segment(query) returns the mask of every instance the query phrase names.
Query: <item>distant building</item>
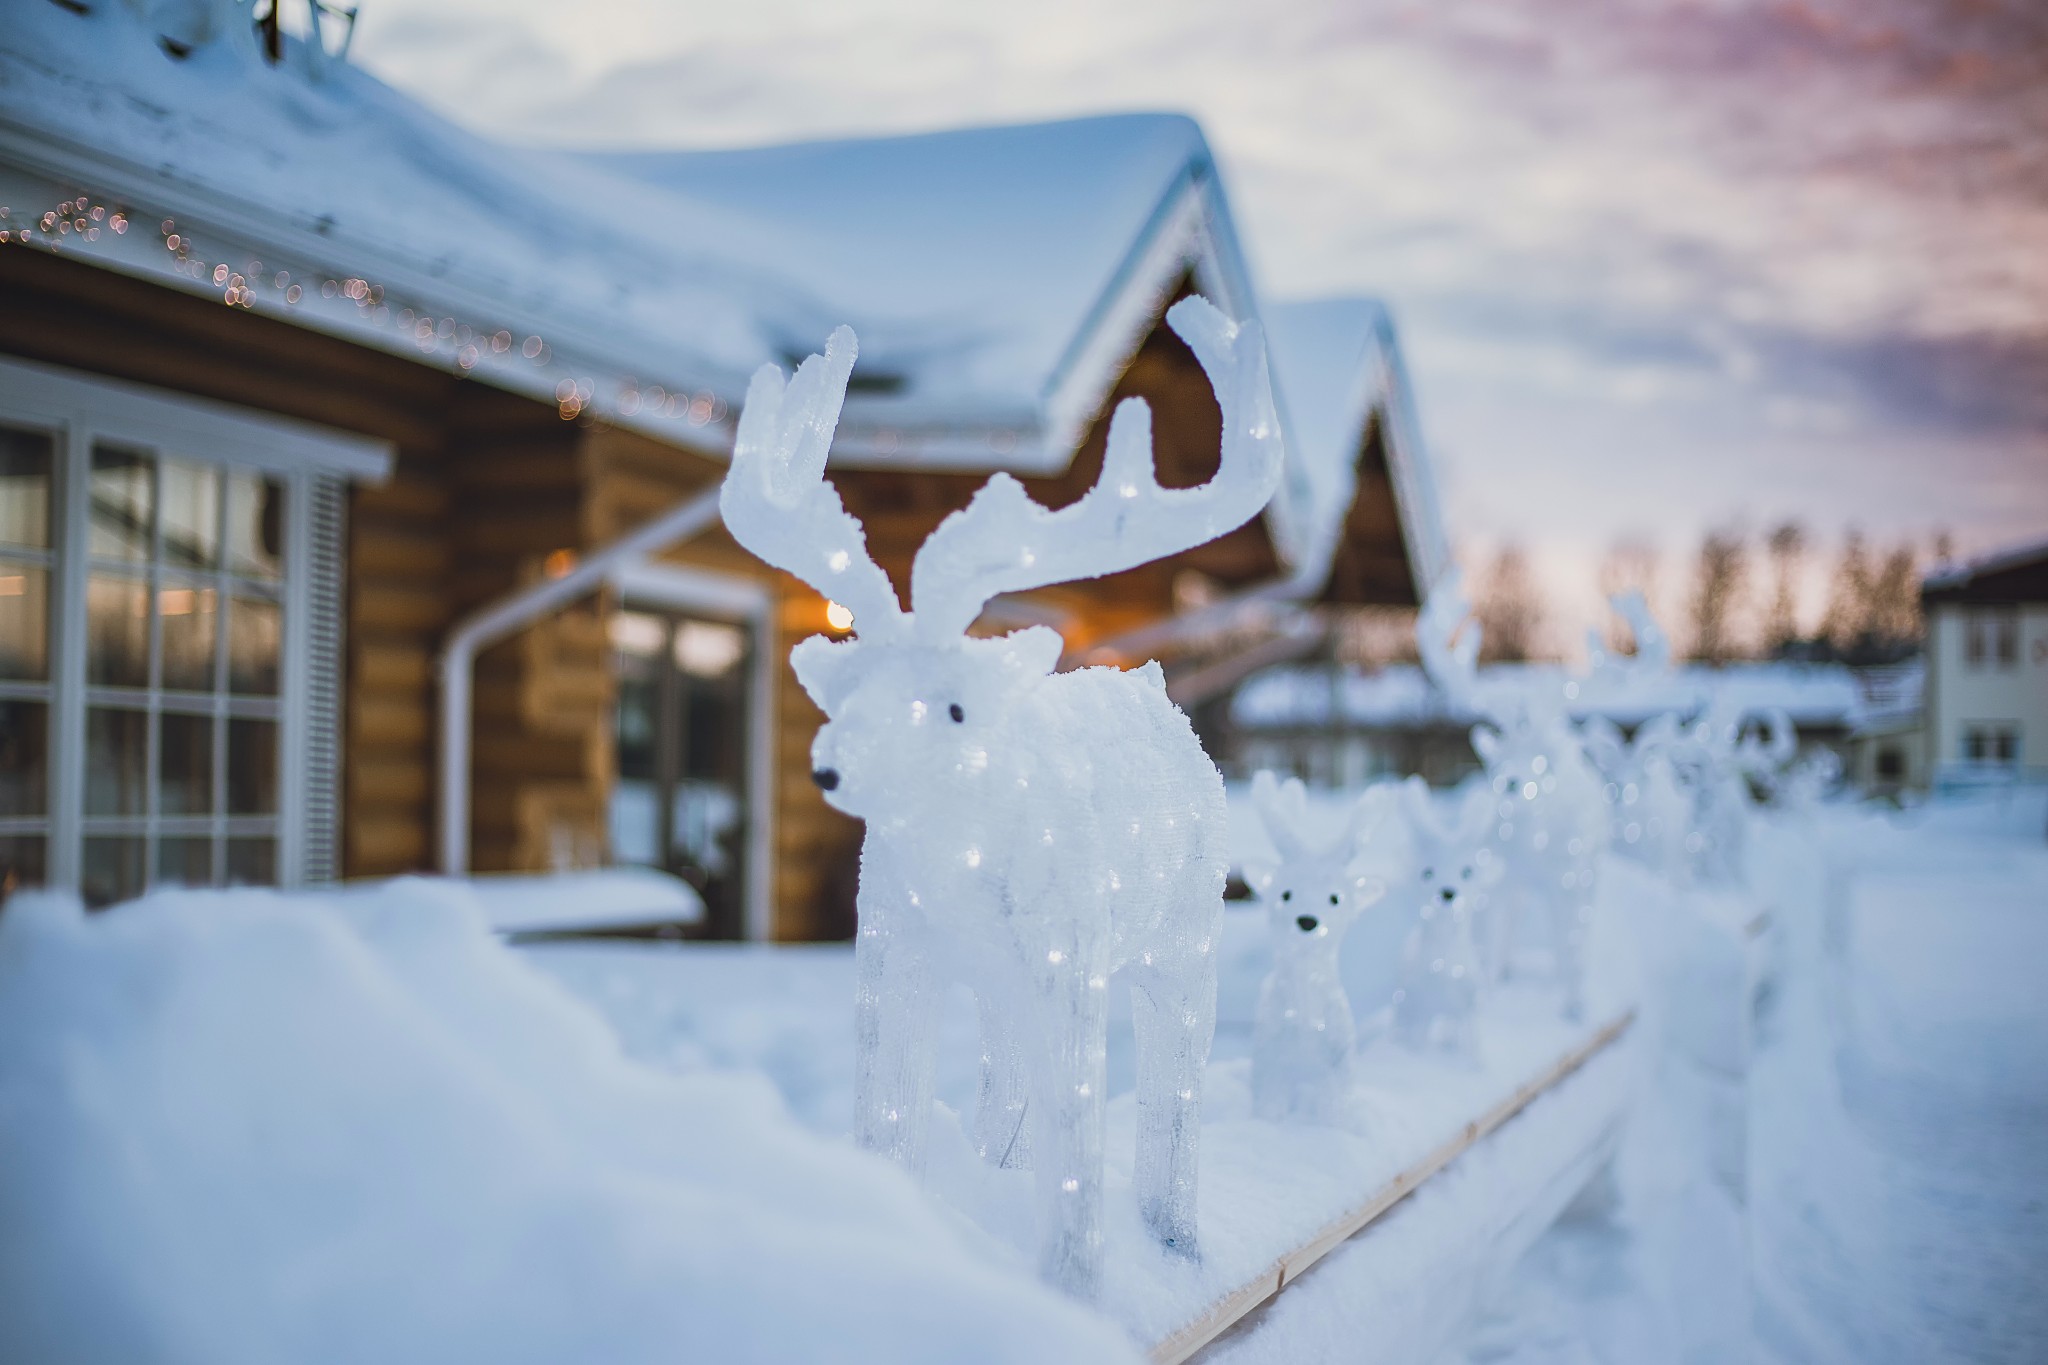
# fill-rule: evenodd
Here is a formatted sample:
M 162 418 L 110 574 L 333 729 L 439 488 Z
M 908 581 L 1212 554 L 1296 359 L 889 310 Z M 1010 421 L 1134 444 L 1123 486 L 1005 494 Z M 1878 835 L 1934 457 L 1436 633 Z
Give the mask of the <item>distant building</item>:
M 1482 711 L 1455 704 L 1415 665 L 1395 665 L 1371 673 L 1332 665 L 1295 665 L 1271 668 L 1249 679 L 1232 698 L 1228 734 L 1221 746 L 1231 775 L 1240 779 L 1263 767 L 1299 776 L 1314 787 L 1352 787 L 1380 777 L 1418 773 L 1434 784 L 1452 783 L 1479 766 L 1468 737 Z M 1696 712 L 1711 699 L 1740 712 L 1780 709 L 1790 716 L 1803 750 L 1826 746 L 1850 758 L 1856 737 L 1873 714 L 1868 689 L 1857 673 L 1841 665 L 1741 663 L 1715 668 L 1687 666 L 1656 676 L 1582 679 L 1569 709 L 1579 719 L 1601 715 L 1627 734 L 1659 714 Z M 1571 676 L 1561 664 L 1494 665 L 1480 669 L 1476 685 L 1481 701 L 1490 693 L 1510 694 L 1533 684 L 1561 692 Z
M 1098 477 L 1109 413 L 1126 396 L 1150 400 L 1162 482 L 1189 487 L 1215 471 L 1220 415 L 1193 355 L 1161 322 L 1170 303 L 1197 290 L 1239 319 L 1263 318 L 1206 138 L 1186 117 L 1147 114 L 737 151 L 595 155 L 499 146 L 454 126 L 309 41 L 266 42 L 233 4 L 196 29 L 187 7 L 15 0 L 0 31 L 0 725 L 0 889 L 48 883 L 105 904 L 160 884 L 301 883 L 463 866 L 485 872 L 621 861 L 670 869 L 703 891 L 710 933 L 800 939 L 849 933 L 858 826 L 826 806 L 808 774 L 816 713 L 785 662 L 792 642 L 833 626 L 827 602 L 738 549 L 715 523 L 477 657 L 467 772 L 440 772 L 436 685 L 453 628 L 718 484 L 749 375 L 765 361 L 791 365 L 848 322 L 862 341 L 830 471 L 900 589 L 920 540 L 998 469 L 1056 508 Z M 1180 618 L 1234 603 L 1414 607 L 1448 559 L 1390 323 L 1374 304 L 1342 301 L 1271 309 L 1275 395 L 1290 456 L 1279 496 L 1246 527 L 1160 564 L 991 604 L 984 627 L 1053 624 L 1076 659 L 1130 662 L 1171 648 Z M 467 794 L 468 825 L 436 815 L 445 775 Z M 1210 683 L 1243 664 L 1204 660 Z
M 1926 725 L 1923 743 L 1924 760 L 1936 783 L 1980 781 L 1988 777 L 2048 776 L 2048 541 L 2037 541 L 1929 573 L 1922 581 L 1921 599 L 1927 634 Z

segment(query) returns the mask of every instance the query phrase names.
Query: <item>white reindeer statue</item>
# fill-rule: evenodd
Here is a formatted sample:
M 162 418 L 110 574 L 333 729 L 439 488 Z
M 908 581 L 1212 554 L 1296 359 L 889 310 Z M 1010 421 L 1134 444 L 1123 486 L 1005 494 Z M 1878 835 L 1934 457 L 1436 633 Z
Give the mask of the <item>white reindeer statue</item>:
M 1611 850 L 1671 877 L 1683 876 L 1691 859 L 1685 843 L 1692 829 L 1693 802 L 1681 779 L 1676 753 L 1686 742 L 1678 715 L 1666 712 L 1641 724 L 1632 739 L 1625 739 L 1618 728 L 1603 717 L 1591 717 L 1579 727 L 1585 752 L 1604 778 L 1611 811 Z
M 1298 777 L 1281 784 L 1269 770 L 1254 775 L 1251 798 L 1279 862 L 1247 864 L 1246 879 L 1269 915 L 1273 964 L 1262 984 L 1255 1014 L 1252 1077 L 1254 1113 L 1263 1119 L 1330 1125 L 1339 1123 L 1354 1086 L 1355 1022 L 1338 969 L 1342 942 L 1355 920 L 1386 893 L 1385 883 L 1365 869 L 1368 848 L 1385 814 L 1386 789 L 1369 789 L 1358 800 L 1334 840 L 1310 837 L 1306 790 Z
M 991 596 L 1126 570 L 1209 541 L 1256 516 L 1275 490 L 1284 458 L 1257 324 L 1234 324 L 1204 300 L 1189 298 L 1167 313 L 1214 385 L 1224 421 L 1219 471 L 1206 486 L 1163 490 L 1152 471 L 1149 408 L 1132 398 L 1114 412 L 1100 483 L 1076 504 L 1048 512 L 1001 472 L 932 533 L 914 559 L 909 613 L 867 551 L 863 531 L 822 475 L 857 343 L 844 327 L 787 384 L 772 365 L 753 377 L 722 496 L 723 518 L 739 543 L 853 611 L 854 639 L 808 638 L 791 652 L 798 680 L 829 717 L 812 746 L 814 777 L 832 805 L 867 822 L 857 902 L 857 1140 L 915 1172 L 923 1167 L 932 1096 L 935 1013 L 946 980 L 964 980 L 977 994 L 985 1060 L 974 1141 L 991 1164 L 1034 1168 L 1040 1203 L 1041 1274 L 1084 1299 L 1100 1287 L 1107 990 L 1112 972 L 1129 972 L 1138 1052 L 1136 1194 L 1145 1223 L 1164 1245 L 1194 1257 L 1201 1078 L 1215 1028 L 1215 959 L 1228 857 L 1222 780 L 1152 665 L 1131 673 L 1102 667 L 1055 674 L 1064 641 L 1044 626 L 993 639 L 966 634 Z
M 1406 875 L 1393 892 L 1413 910 L 1414 924 L 1404 942 L 1402 968 L 1393 1000 L 1392 1032 L 1396 1041 L 1415 1050 L 1438 1049 L 1470 1062 L 1478 1056 L 1477 1016 L 1486 978 L 1474 933 L 1475 915 L 1498 876 L 1501 866 L 1493 851 L 1494 827 L 1493 795 L 1488 789 L 1473 789 L 1450 820 L 1440 817 L 1427 783 L 1417 775 L 1400 784 L 1401 811 L 1407 823 L 1411 853 Z
M 1692 798 L 1681 782 L 1678 755 L 1686 742 L 1680 713 L 1698 704 L 1689 697 L 1675 710 L 1656 715 L 1638 726 L 1632 739 L 1625 739 L 1617 726 L 1603 716 L 1590 717 L 1579 726 L 1584 752 L 1604 779 L 1611 813 L 1611 849 L 1671 877 L 1683 876 L 1691 858 L 1685 843 L 1692 830 Z M 1636 647 L 1632 657 L 1608 652 L 1597 630 L 1587 632 L 1591 668 L 1586 681 L 1587 689 L 1621 700 L 1653 688 L 1658 696 L 1672 692 L 1671 645 L 1640 590 L 1631 590 L 1609 597 L 1610 606 L 1629 625 Z
M 1506 972 L 1521 918 L 1532 909 L 1545 921 L 1567 1018 L 1582 1014 L 1583 958 L 1600 863 L 1609 839 L 1604 787 L 1567 719 L 1563 694 L 1528 690 L 1505 699 L 1483 698 L 1475 680 L 1480 634 L 1454 571 L 1433 588 L 1416 624 L 1418 650 L 1429 676 L 1446 694 L 1493 722 L 1474 726 L 1471 740 L 1489 775 L 1496 797 L 1496 845 L 1505 862 L 1505 876 L 1490 898 L 1481 944 L 1490 977 Z

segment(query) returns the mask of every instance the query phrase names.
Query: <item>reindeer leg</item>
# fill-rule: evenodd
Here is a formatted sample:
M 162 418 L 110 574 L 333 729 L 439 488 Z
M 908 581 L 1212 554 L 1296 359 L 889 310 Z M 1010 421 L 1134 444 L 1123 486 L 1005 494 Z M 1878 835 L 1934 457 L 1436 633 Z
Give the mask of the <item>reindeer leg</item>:
M 1102 1217 L 1104 1090 L 1106 1085 L 1107 973 L 1101 952 L 1091 945 L 1086 952 L 1071 941 L 1052 950 L 1033 973 L 1033 1013 L 1043 1041 L 1032 1091 L 1034 1159 L 1040 1203 L 1041 1275 L 1046 1282 L 1076 1298 L 1091 1302 L 1099 1291 L 1102 1269 Z
M 1031 1147 L 1027 1122 L 1029 1115 L 1028 1075 L 1015 1021 L 1000 1001 L 985 992 L 977 997 L 982 1056 L 975 1130 L 976 1150 L 985 1163 L 1003 1169 L 1029 1169 Z
M 902 919 L 883 907 L 894 898 L 895 886 L 864 874 L 858 900 L 859 929 L 856 939 L 856 1138 L 861 1147 L 883 1154 L 913 1174 L 922 1174 L 934 1081 L 938 991 L 929 951 L 918 939 L 925 926 L 915 918 Z
M 1198 1257 L 1196 1197 L 1202 1077 L 1213 1038 L 1216 1002 L 1216 981 L 1212 950 L 1192 946 L 1185 959 L 1134 974 L 1132 988 L 1134 1029 L 1137 1052 L 1137 1126 L 1134 1183 L 1142 1217 L 1163 1246 L 1189 1258 Z

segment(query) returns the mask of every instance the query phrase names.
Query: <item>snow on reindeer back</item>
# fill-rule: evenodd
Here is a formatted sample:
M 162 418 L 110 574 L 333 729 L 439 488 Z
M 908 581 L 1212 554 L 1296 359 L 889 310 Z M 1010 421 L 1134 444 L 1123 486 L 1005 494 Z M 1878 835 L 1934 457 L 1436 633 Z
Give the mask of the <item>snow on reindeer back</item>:
M 262 891 L 165 892 L 91 916 L 66 896 L 18 894 L 0 915 L 0 1360 L 205 1361 L 215 1365 L 380 1361 L 611 1362 L 702 1360 L 902 1361 L 1132 1359 L 1122 1335 L 985 1256 L 886 1162 L 797 1129 L 759 1077 L 661 1074 L 625 1060 L 604 1023 L 493 937 L 471 891 L 455 884 L 405 880 L 333 898 Z
M 720 505 L 739 543 L 853 612 L 853 638 L 804 640 L 791 654 L 799 680 L 828 717 L 812 747 L 813 774 L 830 804 L 865 821 L 856 946 L 857 1139 L 916 1173 L 925 1167 L 932 1107 L 935 1015 L 944 984 L 965 981 L 977 998 L 985 1059 L 972 1141 L 987 1164 L 1035 1173 L 1040 1271 L 1049 1282 L 1088 1298 L 1101 1284 L 1107 993 L 1112 972 L 1130 974 L 1138 1056 L 1136 1200 L 1152 1236 L 1183 1256 L 1195 1253 L 1196 1161 L 1202 1076 L 1213 1033 L 1228 823 L 1221 780 L 1156 669 L 1056 671 L 1065 642 L 1045 627 L 987 640 L 966 633 L 992 596 L 1123 571 L 1203 543 L 1252 519 L 1276 490 L 1283 459 L 1260 332 L 1191 297 L 1167 312 L 1214 385 L 1224 424 L 1219 471 L 1206 486 L 1170 491 L 1155 481 L 1147 405 L 1128 399 L 1113 414 L 1101 481 L 1079 501 L 1055 512 L 1036 505 L 1014 479 L 999 473 L 931 534 L 914 558 L 909 612 L 867 550 L 863 529 L 822 476 L 856 348 L 843 328 L 787 382 L 767 366 L 750 387 Z

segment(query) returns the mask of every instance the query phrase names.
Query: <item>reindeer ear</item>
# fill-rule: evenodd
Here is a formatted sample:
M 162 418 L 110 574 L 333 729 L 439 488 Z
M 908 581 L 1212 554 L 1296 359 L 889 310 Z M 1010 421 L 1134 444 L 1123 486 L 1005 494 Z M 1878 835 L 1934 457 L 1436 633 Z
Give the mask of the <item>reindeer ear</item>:
M 822 635 L 814 635 L 797 644 L 791 651 L 790 661 L 800 683 L 816 705 L 829 716 L 833 716 L 859 676 L 858 650 L 861 643 L 858 636 L 836 641 Z
M 1502 741 L 1500 732 L 1489 725 L 1475 725 L 1471 733 L 1471 742 L 1474 749 L 1484 763 L 1491 765 L 1499 754 Z
M 1291 861 L 1302 856 L 1301 835 L 1302 815 L 1306 807 L 1306 789 L 1297 777 L 1282 783 L 1271 770 L 1262 770 L 1254 775 L 1251 796 L 1254 809 L 1271 845 L 1283 860 Z
M 1245 882 L 1262 900 L 1273 886 L 1279 870 L 1276 864 L 1259 861 L 1250 861 L 1243 864 L 1241 870 Z

